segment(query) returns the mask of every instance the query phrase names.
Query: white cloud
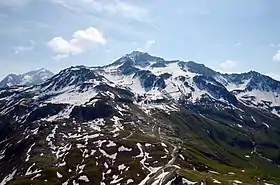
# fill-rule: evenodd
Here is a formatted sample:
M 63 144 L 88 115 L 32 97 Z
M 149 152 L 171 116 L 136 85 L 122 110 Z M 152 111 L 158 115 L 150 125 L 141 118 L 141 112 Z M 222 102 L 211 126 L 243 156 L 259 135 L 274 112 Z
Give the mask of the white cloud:
M 269 45 L 274 48 L 280 47 L 280 44 L 273 44 L 273 43 Z
M 275 79 L 280 81 L 280 74 L 277 74 L 273 72 L 268 72 L 270 73 L 266 73 L 266 75 L 271 77 Z
M 155 44 L 157 42 L 154 40 L 150 40 L 146 42 L 145 48 L 147 51 L 150 50 L 151 46 Z
M 60 5 L 72 11 L 73 11 L 92 14 L 90 13 L 102 13 L 106 15 L 114 16 L 118 16 L 139 21 L 143 21 L 145 22 L 150 20 L 148 14 L 149 16 L 149 12 L 147 9 L 134 5 L 130 3 L 124 2 L 120 0 L 49 0 L 52 2 Z
M 52 59 L 58 61 L 62 59 L 66 58 L 70 55 L 66 54 L 59 54 L 57 55 L 52 57 Z
M 225 60 L 227 61 L 221 62 L 220 67 L 221 67 L 223 71 L 228 72 L 234 70 L 237 65 L 237 61 L 229 60 Z
M 241 42 L 237 42 L 236 45 L 236 47 L 238 47 L 242 45 Z
M 148 40 L 145 44 L 143 48 L 138 48 L 135 50 L 143 52 L 147 52 L 151 49 L 152 45 L 156 44 L 156 41 L 154 40 Z
M 13 8 L 25 6 L 27 4 L 33 0 L 0 0 L 0 8 L 1 6 L 4 7 L 8 7 Z
M 13 48 L 14 53 L 18 55 L 19 54 L 23 52 L 33 51 L 35 44 L 36 43 L 32 40 L 29 41 L 30 45 L 28 46 L 17 46 Z
M 85 30 L 79 30 L 74 33 L 71 40 L 67 40 L 61 37 L 56 37 L 47 43 L 47 46 L 57 55 L 53 58 L 57 60 L 68 57 L 71 55 L 74 55 L 82 53 L 92 49 L 95 46 L 100 45 L 104 45 L 106 44 L 106 40 L 103 36 L 101 32 L 97 29 L 93 27 L 90 27 Z
M 276 54 L 273 56 L 272 60 L 276 61 L 280 61 L 280 50 L 277 50 Z
M 134 5 L 127 3 L 119 1 L 121 0 L 116 0 L 114 1 L 116 2 L 105 5 L 104 4 L 104 9 L 110 13 L 114 15 L 119 15 L 119 13 L 122 17 L 127 18 L 134 19 L 140 21 L 147 21 L 148 19 L 148 10 Z
M 72 11 L 80 13 L 96 15 L 96 13 L 104 14 L 102 15 L 118 16 L 139 21 L 146 22 L 150 21 L 151 19 L 149 16 L 149 11 L 145 8 L 137 6 L 131 3 L 131 0 L 129 3 L 122 0 L 45 0 L 48 2 L 54 3 L 62 6 Z M 0 0 L 0 7 L 6 7 L 15 8 L 22 7 L 26 5 L 35 0 Z

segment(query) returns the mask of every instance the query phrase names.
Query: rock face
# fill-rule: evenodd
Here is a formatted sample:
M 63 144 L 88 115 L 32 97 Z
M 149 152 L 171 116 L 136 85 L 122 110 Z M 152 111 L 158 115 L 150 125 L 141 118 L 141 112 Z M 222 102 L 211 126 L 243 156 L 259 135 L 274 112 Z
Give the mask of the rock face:
M 10 74 L 5 77 L 0 83 L 0 88 L 4 88 L 13 86 L 18 85 L 28 85 L 26 86 L 32 85 L 36 85 L 41 83 L 52 77 L 54 74 L 48 70 L 44 69 L 38 69 L 40 70 L 31 71 L 24 74 L 18 75 L 14 74 Z
M 280 176 L 280 143 L 280 115 L 279 82 L 256 72 L 237 74 L 222 74 L 195 62 L 169 61 L 140 52 L 133 52 L 122 57 L 113 63 L 102 67 L 93 67 L 79 66 L 67 68 L 36 86 L 15 86 L 0 90 L 0 184 L 24 185 L 35 184 L 94 184 L 138 184 L 142 185 L 171 184 L 235 184 L 243 183 L 250 184 L 278 184 Z M 12 77 L 16 81 L 18 77 Z

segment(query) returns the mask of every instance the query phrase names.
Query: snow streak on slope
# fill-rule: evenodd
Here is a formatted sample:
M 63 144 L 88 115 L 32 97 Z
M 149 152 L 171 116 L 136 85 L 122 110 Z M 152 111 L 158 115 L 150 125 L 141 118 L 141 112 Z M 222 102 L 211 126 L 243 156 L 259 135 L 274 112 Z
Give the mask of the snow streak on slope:
M 242 83 L 238 84 L 234 83 L 230 83 L 225 86 L 228 90 L 228 91 L 241 90 L 245 90 L 245 89 L 247 85 L 250 81 L 251 80 L 246 80 Z
M 55 104 L 62 104 L 79 105 L 83 105 L 90 101 L 90 99 L 94 98 L 97 94 L 94 90 L 87 90 L 89 91 L 81 92 L 74 91 L 72 92 L 65 92 L 54 97 L 47 101 L 47 102 Z
M 191 78 L 197 75 L 196 73 L 193 73 L 189 71 L 186 70 L 188 69 L 184 69 L 183 71 L 183 67 L 180 67 L 178 64 L 178 62 L 173 62 L 166 64 L 166 66 L 164 67 L 151 67 L 139 68 L 145 70 L 150 70 L 152 73 L 156 75 L 160 75 L 166 73 L 171 74 L 174 78 L 180 76 L 186 76 Z
M 161 99 L 167 96 L 171 97 L 175 100 L 179 100 L 183 96 L 189 96 L 194 97 L 192 101 L 198 100 L 204 94 L 208 94 L 208 92 L 206 91 L 201 92 L 198 88 L 194 82 L 193 77 L 199 74 L 197 74 L 189 71 L 181 66 L 178 65 L 178 62 L 170 62 L 165 65 L 165 67 L 155 67 L 147 66 L 143 67 L 139 66 L 135 66 L 140 70 L 144 70 L 149 71 L 154 75 L 158 76 L 166 74 L 171 76 L 165 80 L 165 85 L 167 86 L 163 89 L 159 87 L 154 87 L 148 90 L 143 87 L 139 78 L 134 76 L 135 74 L 128 75 L 124 75 L 118 72 L 117 68 L 121 66 L 121 65 L 106 67 L 103 72 L 100 72 L 100 75 L 102 75 L 115 84 L 120 87 L 129 89 L 136 94 L 148 96 L 150 100 L 154 100 Z
M 251 100 L 252 103 L 256 105 L 266 103 L 266 102 L 271 106 L 279 106 L 280 104 L 280 93 L 272 92 L 266 92 L 258 90 L 254 90 L 252 91 L 244 92 L 237 94 L 237 97 L 244 100 Z

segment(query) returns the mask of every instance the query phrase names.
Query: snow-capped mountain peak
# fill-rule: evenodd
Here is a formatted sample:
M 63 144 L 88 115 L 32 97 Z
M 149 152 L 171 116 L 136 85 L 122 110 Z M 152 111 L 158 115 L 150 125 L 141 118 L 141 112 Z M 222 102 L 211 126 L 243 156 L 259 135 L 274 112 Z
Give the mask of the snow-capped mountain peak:
M 42 68 L 43 69 L 40 69 L 32 71 L 22 74 L 18 75 L 14 74 L 11 74 L 5 77 L 0 83 L 0 88 L 3 88 L 18 85 L 36 85 L 41 83 L 52 77 L 54 74 L 50 71 L 46 69 Z
M 166 96 L 166 94 L 176 100 L 182 100 L 193 103 L 199 101 L 206 95 L 212 99 L 232 104 L 236 104 L 238 100 L 249 105 L 268 109 L 270 111 L 278 108 L 274 106 L 280 106 L 280 82 L 254 71 L 237 74 L 223 74 L 213 70 L 201 64 L 191 61 L 186 62 L 177 60 L 171 61 L 167 61 L 159 57 L 149 55 L 148 53 L 135 51 L 122 57 L 109 66 L 104 66 L 103 70 L 100 74 L 117 84 L 124 87 L 128 87 L 135 93 L 140 95 L 149 94 L 150 98 L 156 96 L 161 98 Z M 273 106 L 267 106 L 268 104 Z
M 122 57 L 117 60 L 113 63 L 110 65 L 114 65 L 116 66 L 118 65 L 133 66 L 145 67 L 150 66 L 158 62 L 164 62 L 164 59 L 163 59 L 159 57 L 152 56 L 147 53 L 138 51 L 133 51 L 133 52 Z
M 21 81 L 20 77 L 18 75 L 14 74 L 10 74 L 6 76 L 0 83 L 0 87 L 11 86 L 19 84 Z
M 100 84 L 101 82 L 105 82 L 109 83 L 104 77 L 100 75 L 90 68 L 85 66 L 73 66 L 71 67 L 63 70 L 59 72 L 59 73 L 40 85 L 41 89 L 45 91 L 59 91 L 63 89 L 76 88 L 80 89 L 81 90 L 88 87 Z

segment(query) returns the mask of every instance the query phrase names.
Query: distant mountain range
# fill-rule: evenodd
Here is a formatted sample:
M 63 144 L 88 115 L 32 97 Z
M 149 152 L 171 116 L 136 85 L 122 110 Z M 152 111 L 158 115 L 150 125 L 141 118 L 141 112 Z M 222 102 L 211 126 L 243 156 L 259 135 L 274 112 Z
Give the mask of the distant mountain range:
M 22 74 L 19 75 L 15 74 L 10 74 L 5 77 L 0 83 L 0 88 L 11 87 L 11 86 L 20 85 L 27 85 L 25 86 L 35 85 L 39 84 L 52 77 L 55 74 L 50 71 L 46 69 L 41 69 L 32 71 Z
M 157 185 L 179 185 L 248 184 L 275 185 L 280 183 L 280 82 L 254 71 L 238 74 L 224 74 L 192 61 L 167 60 L 141 52 L 135 51 L 122 57 L 108 65 L 97 67 L 77 66 L 64 69 L 54 76 L 40 75 L 39 82 L 33 83 L 24 81 L 40 74 L 40 70 L 31 74 L 20 75 L 19 81 L 11 75 L 11 81 L 5 80 L 6 88 L 0 89 L 0 184 L 61 184 L 66 185 L 71 184 L 116 185 L 120 184 Z M 16 84 L 26 84 L 26 86 L 17 86 Z M 14 85 L 13 88 L 6 87 Z
M 97 70 L 99 74 L 100 74 L 116 84 L 125 88 L 128 88 L 137 94 L 145 94 L 147 98 L 155 99 L 157 97 L 163 97 L 167 95 L 178 101 L 185 101 L 190 104 L 195 103 L 199 103 L 201 99 L 205 100 L 205 98 L 211 99 L 217 101 L 235 105 L 239 102 L 252 106 L 267 110 L 279 116 L 280 98 L 280 82 L 260 73 L 253 71 L 237 74 L 222 74 L 211 69 L 202 64 L 199 64 L 192 61 L 187 62 L 179 61 L 166 61 L 161 58 L 148 55 L 150 54 L 135 51 L 130 54 L 126 55 L 108 66 L 102 67 Z

